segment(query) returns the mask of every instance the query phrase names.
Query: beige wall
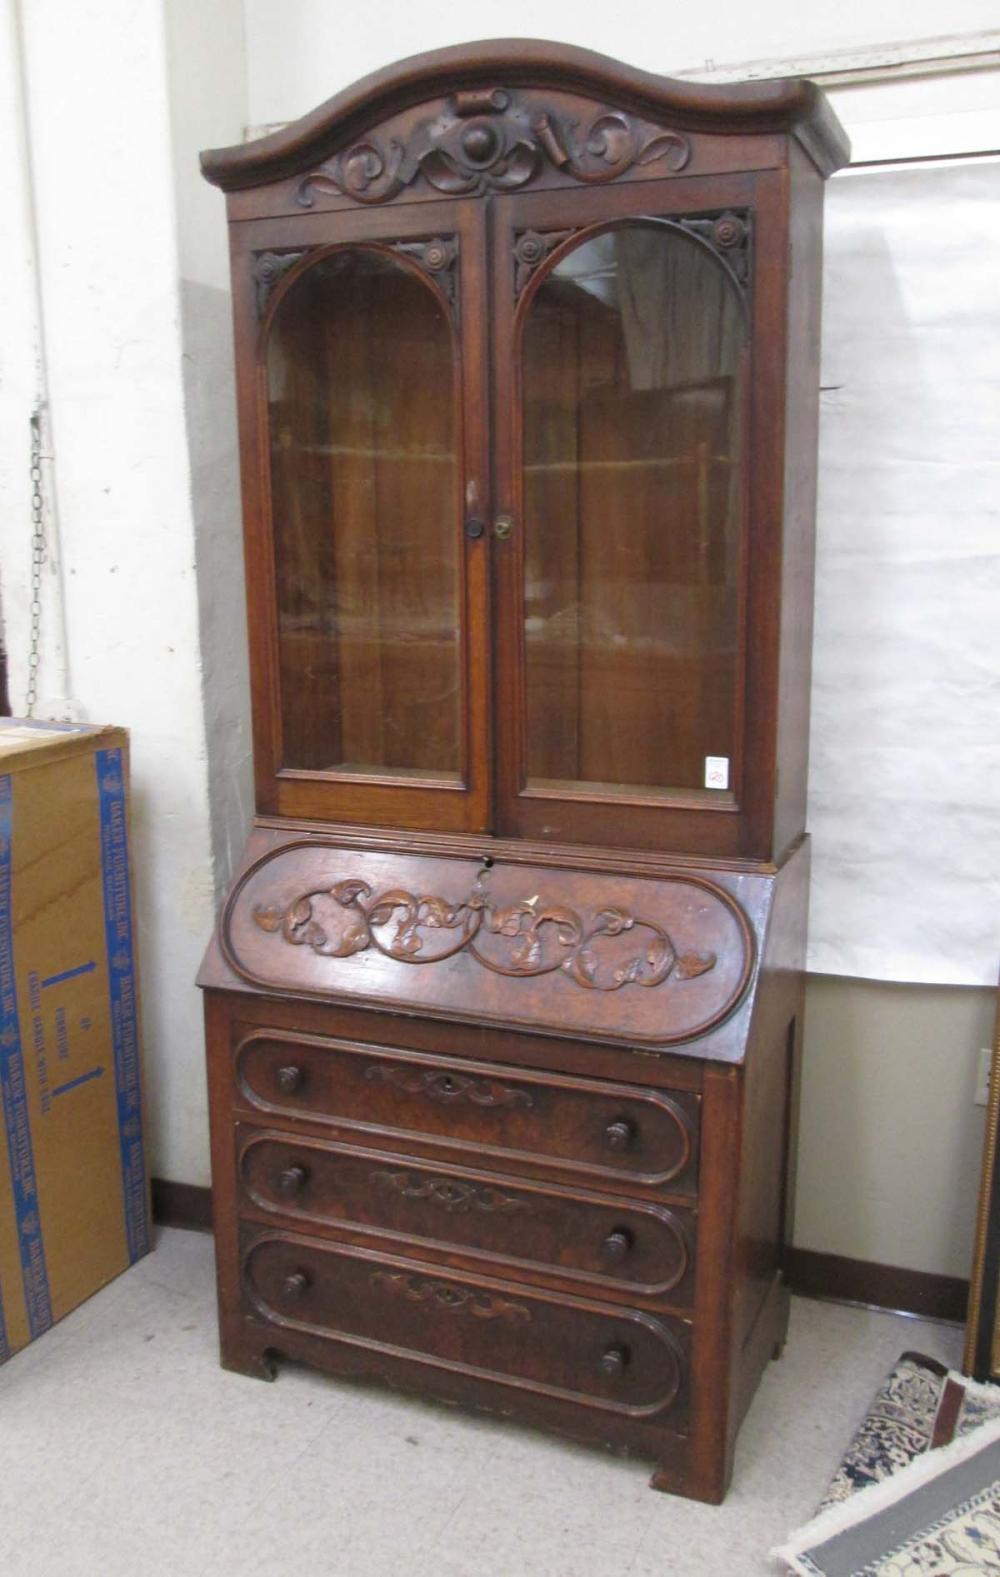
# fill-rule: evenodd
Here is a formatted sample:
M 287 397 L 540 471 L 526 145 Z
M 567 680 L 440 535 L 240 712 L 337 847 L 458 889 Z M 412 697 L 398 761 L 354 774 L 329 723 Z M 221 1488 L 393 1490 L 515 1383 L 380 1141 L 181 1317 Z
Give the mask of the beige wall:
M 813 975 L 808 981 L 794 1242 L 800 1247 L 934 1273 L 964 1277 L 969 1275 L 985 1110 L 973 1104 L 979 1047 L 992 1045 L 996 995 L 991 989 L 880 983 Z

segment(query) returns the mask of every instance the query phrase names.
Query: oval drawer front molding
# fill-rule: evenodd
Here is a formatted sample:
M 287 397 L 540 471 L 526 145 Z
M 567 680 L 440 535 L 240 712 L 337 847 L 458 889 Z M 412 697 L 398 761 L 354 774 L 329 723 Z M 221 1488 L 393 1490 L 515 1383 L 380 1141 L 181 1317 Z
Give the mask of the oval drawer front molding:
M 441 1253 L 489 1261 L 502 1277 L 504 1263 L 533 1274 L 600 1285 L 620 1295 L 670 1298 L 675 1307 L 691 1302 L 693 1219 L 685 1209 L 573 1191 L 374 1151 L 243 1128 L 239 1167 L 244 1202 L 288 1220 L 383 1235 Z
M 241 1095 L 252 1107 L 276 1116 L 294 1116 L 363 1133 L 381 1148 L 398 1149 L 398 1139 L 421 1138 L 458 1150 L 650 1185 L 667 1185 L 686 1193 L 697 1189 L 698 1096 L 481 1063 L 261 1029 L 241 1040 L 236 1053 L 236 1078 Z
M 460 1276 L 410 1261 L 290 1235 L 270 1234 L 252 1243 L 244 1258 L 244 1286 L 251 1303 L 267 1321 L 395 1356 L 410 1357 L 452 1370 L 506 1382 L 535 1393 L 639 1418 L 683 1409 L 687 1334 L 681 1325 L 637 1311 L 551 1296 L 537 1289 Z
M 476 861 L 343 849 L 318 838 L 273 849 L 247 871 L 228 900 L 222 927 L 223 948 L 233 970 L 256 984 L 317 994 L 371 997 L 477 1018 L 489 1018 L 665 1044 L 703 1034 L 731 1011 L 746 989 L 754 960 L 752 936 L 746 916 L 730 894 L 704 877 L 678 875 L 659 881 L 589 872 L 540 871 L 509 865 L 486 868 Z

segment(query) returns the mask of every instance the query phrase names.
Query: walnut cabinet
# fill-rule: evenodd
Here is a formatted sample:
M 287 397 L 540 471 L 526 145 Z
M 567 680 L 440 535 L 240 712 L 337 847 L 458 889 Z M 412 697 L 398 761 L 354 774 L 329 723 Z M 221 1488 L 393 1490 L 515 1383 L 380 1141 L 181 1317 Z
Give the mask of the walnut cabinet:
M 654 1486 L 714 1501 L 726 1491 L 737 1426 L 786 1325 L 781 1263 L 794 1137 L 808 851 L 804 837 L 823 179 L 847 159 L 844 135 L 811 83 L 773 82 L 711 88 L 654 77 L 583 51 L 532 42 L 497 42 L 440 51 L 376 73 L 266 140 L 202 155 L 205 177 L 226 190 L 231 237 L 258 814 L 204 966 L 223 1363 L 262 1376 L 282 1357 L 384 1379 L 654 1460 Z

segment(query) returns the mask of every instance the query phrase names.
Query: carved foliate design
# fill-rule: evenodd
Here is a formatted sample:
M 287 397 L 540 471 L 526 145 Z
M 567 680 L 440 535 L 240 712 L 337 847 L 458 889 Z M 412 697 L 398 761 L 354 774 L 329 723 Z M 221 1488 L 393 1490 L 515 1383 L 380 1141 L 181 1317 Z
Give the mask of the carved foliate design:
M 300 895 L 283 909 L 258 905 L 253 911 L 254 923 L 267 932 L 280 932 L 287 944 L 310 947 L 316 954 L 340 959 L 373 947 L 389 959 L 420 965 L 440 962 L 465 950 L 486 970 L 509 977 L 535 977 L 559 970 L 580 987 L 606 992 L 633 985 L 652 989 L 667 980 L 682 981 L 711 971 L 717 962 L 715 953 L 679 952 L 661 925 L 610 906 L 587 920 L 568 907 L 544 904 L 537 896 L 500 907 L 494 904 L 480 883 L 460 902 L 393 889 L 375 894 L 367 883 L 354 879 Z
M 484 1320 L 498 1319 L 511 1324 L 530 1322 L 531 1314 L 527 1307 L 514 1301 L 471 1288 L 400 1272 L 379 1271 L 372 1272 L 370 1280 L 373 1287 L 381 1287 L 414 1303 L 432 1302 L 436 1308 L 448 1312 L 467 1313 Z
M 442 1208 L 449 1214 L 466 1214 L 473 1211 L 490 1214 L 511 1214 L 522 1211 L 530 1213 L 530 1206 L 524 1198 L 505 1194 L 493 1187 L 475 1185 L 464 1180 L 445 1177 L 425 1177 L 405 1171 L 395 1172 L 381 1170 L 371 1173 L 371 1181 L 387 1191 L 396 1193 L 402 1198 L 429 1202 Z
M 393 245 L 393 250 L 411 257 L 427 273 L 437 280 L 450 303 L 454 304 L 456 297 L 455 263 L 458 256 L 458 242 L 456 237 L 437 238 L 415 242 L 398 242 Z
M 252 271 L 257 291 L 257 306 L 258 316 L 263 316 L 272 291 L 286 272 L 305 255 L 303 250 L 277 253 L 271 251 L 255 254 Z
M 448 100 L 438 116 L 418 124 L 404 141 L 397 137 L 368 135 L 303 178 L 294 192 L 297 203 L 312 208 L 318 194 L 342 195 L 364 204 L 386 203 L 419 179 L 447 195 L 476 195 L 525 187 L 546 167 L 556 169 L 585 184 L 599 184 L 616 179 L 636 165 L 663 163 L 671 171 L 680 171 L 690 159 L 690 142 L 678 132 L 654 128 L 622 111 L 602 108 L 581 132 L 576 122 L 561 119 L 550 107 L 536 101 L 523 100 L 502 87 L 459 94 Z
M 421 1094 L 432 1100 L 445 1104 L 459 1104 L 466 1101 L 480 1108 L 533 1107 L 534 1101 L 527 1091 L 505 1086 L 493 1080 L 476 1078 L 440 1070 L 424 1070 L 373 1064 L 365 1069 L 365 1078 L 370 1081 L 388 1083 L 410 1094 Z

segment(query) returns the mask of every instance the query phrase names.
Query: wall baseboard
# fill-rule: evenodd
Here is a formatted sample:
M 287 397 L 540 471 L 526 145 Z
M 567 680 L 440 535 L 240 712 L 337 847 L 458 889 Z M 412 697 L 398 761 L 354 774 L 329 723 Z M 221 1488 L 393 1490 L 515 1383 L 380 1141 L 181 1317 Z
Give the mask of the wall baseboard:
M 965 1323 L 969 1289 L 969 1281 L 958 1278 L 852 1259 L 822 1252 L 793 1247 L 785 1253 L 785 1279 L 791 1291 L 799 1295 L 855 1303 L 932 1318 Z
M 785 1252 L 785 1278 L 793 1294 L 856 1303 L 933 1318 L 965 1322 L 969 1284 L 962 1279 L 857 1260 L 821 1252 L 793 1247 Z M 152 1184 L 153 1216 L 158 1224 L 192 1230 L 212 1231 L 212 1191 L 206 1187 L 153 1178 Z
M 151 1183 L 153 1219 L 157 1224 L 193 1230 L 212 1231 L 212 1194 L 208 1187 L 153 1178 Z

